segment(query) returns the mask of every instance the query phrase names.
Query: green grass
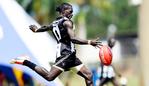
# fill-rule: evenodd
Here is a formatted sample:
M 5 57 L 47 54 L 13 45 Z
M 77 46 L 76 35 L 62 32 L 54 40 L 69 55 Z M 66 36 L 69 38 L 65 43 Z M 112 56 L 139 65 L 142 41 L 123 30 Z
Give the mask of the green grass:
M 64 86 L 86 86 L 85 83 L 84 79 L 78 75 L 73 73 L 70 73 L 70 75 L 66 75 L 69 73 L 63 73 L 65 74 L 61 74 L 60 78 L 64 84 Z M 127 73 L 126 77 L 128 82 L 127 85 L 128 86 L 140 86 L 139 76 L 136 74 L 132 72 L 133 73 Z M 69 84 L 70 85 L 66 85 L 67 79 Z M 111 85 L 109 82 L 108 86 L 112 86 L 114 85 Z

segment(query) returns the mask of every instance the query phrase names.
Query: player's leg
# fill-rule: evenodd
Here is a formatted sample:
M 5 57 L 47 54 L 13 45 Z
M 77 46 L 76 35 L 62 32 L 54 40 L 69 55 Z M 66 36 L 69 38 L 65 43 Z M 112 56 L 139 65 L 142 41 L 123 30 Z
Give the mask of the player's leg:
M 35 64 L 34 63 L 30 61 L 25 58 L 20 57 L 22 58 L 13 59 L 11 62 L 11 63 L 16 64 L 21 64 L 26 66 L 30 68 L 40 75 L 47 80 L 50 81 L 54 80 L 57 76 L 61 74 L 63 71 L 53 66 L 50 70 L 51 71 L 48 71 L 44 68 Z
M 104 78 L 100 79 L 100 81 L 99 86 L 103 86 L 108 82 L 106 78 Z
M 54 80 L 57 76 L 61 74 L 63 71 L 53 66 L 51 67 L 50 71 L 47 71 L 44 67 L 38 66 L 33 63 L 28 61 L 29 62 L 26 61 L 22 64 L 28 66 L 30 68 L 40 75 L 47 80 L 50 81 Z M 34 67 L 31 66 L 35 65 Z M 32 65 L 32 64 L 33 64 L 34 65 Z
M 86 83 L 86 86 L 93 86 L 92 76 L 92 72 L 86 67 L 84 65 L 80 60 L 81 59 L 77 58 L 75 54 L 70 57 L 73 57 L 73 61 L 72 59 L 70 66 L 71 65 L 73 66 L 69 69 L 71 70 L 84 78 Z
M 93 86 L 92 75 L 91 71 L 88 70 L 90 69 L 86 69 L 88 68 L 83 65 L 77 73 L 77 74 L 81 76 L 85 79 L 86 85 L 87 86 Z
M 113 77 L 112 80 L 111 80 L 113 85 L 115 86 L 119 86 L 119 84 L 115 77 Z

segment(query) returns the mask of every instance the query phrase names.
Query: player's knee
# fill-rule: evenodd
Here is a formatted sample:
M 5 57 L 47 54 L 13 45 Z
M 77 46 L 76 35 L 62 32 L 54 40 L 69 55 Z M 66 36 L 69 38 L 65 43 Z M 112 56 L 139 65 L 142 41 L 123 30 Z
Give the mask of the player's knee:
M 57 77 L 50 76 L 48 75 L 46 78 L 47 81 L 52 81 Z
M 87 86 L 92 86 L 93 82 L 92 80 L 92 76 L 93 76 L 91 72 L 90 71 L 87 75 L 88 80 L 87 78 L 86 81 L 87 85 L 88 84 Z
M 52 81 L 56 78 L 49 78 L 45 79 L 48 81 Z
M 93 75 L 92 74 L 90 71 L 87 75 L 87 77 L 90 81 L 91 80 Z

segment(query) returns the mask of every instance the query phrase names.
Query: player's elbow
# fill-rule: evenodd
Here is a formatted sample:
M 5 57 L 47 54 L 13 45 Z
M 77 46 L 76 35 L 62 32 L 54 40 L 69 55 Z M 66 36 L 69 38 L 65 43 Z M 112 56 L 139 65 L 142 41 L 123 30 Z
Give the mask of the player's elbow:
M 76 43 L 76 41 L 75 37 L 71 37 L 70 39 L 72 43 Z
M 71 39 L 71 42 L 75 44 L 81 44 L 80 41 L 79 41 L 75 39 Z

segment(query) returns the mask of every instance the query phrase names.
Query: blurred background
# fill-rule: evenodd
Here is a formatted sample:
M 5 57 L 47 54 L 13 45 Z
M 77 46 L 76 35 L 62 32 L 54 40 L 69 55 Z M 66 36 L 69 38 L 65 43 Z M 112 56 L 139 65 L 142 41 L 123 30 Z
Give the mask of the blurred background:
M 55 59 L 55 47 L 56 43 L 51 33 L 52 32 L 35 34 L 28 30 L 28 26 L 31 24 L 42 25 L 47 25 L 51 23 L 57 16 L 55 9 L 57 6 L 64 2 L 67 2 L 73 5 L 74 14 L 73 19 L 75 26 L 76 35 L 81 38 L 86 39 L 93 39 L 99 37 L 101 41 L 105 44 L 107 44 L 107 40 L 111 35 L 116 39 L 116 43 L 112 50 L 113 54 L 113 61 L 112 63 L 121 75 L 125 79 L 127 86 L 149 86 L 149 76 L 147 72 L 149 71 L 148 64 L 148 51 L 149 47 L 148 44 L 148 40 L 149 24 L 147 23 L 149 19 L 147 10 L 149 5 L 149 0 L 1 0 L 0 3 L 0 54 L 0 86 L 48 86 L 44 84 L 46 83 L 50 86 L 85 86 L 84 79 L 79 76 L 75 74 L 70 72 L 66 72 L 60 75 L 57 80 L 49 83 L 45 81 L 41 77 L 37 75 L 28 68 L 16 65 L 10 65 L 9 60 L 13 57 L 15 57 L 21 54 L 26 54 L 31 56 L 34 61 L 45 67 L 46 67 L 48 70 L 53 63 Z M 91 46 L 86 45 L 84 46 L 77 45 L 77 55 L 82 61 L 90 70 L 95 71 L 99 68 L 100 62 L 98 54 L 99 50 Z M 7 76 L 7 72 L 3 72 L 9 70 L 4 70 L 2 66 L 10 67 L 10 70 L 14 70 L 18 73 L 13 72 L 8 73 L 15 79 L 11 79 L 10 76 Z M 23 74 L 26 74 L 27 76 L 24 81 Z M 31 80 L 28 80 L 28 77 L 34 81 L 31 84 Z M 118 81 L 120 81 L 120 77 L 117 77 Z M 32 44 L 37 43 L 37 46 Z M 44 44 L 46 46 L 40 46 Z M 109 86 L 113 86 L 110 83 Z M 21 78 L 16 78 L 19 76 Z M 21 70 L 21 74 L 19 73 Z

